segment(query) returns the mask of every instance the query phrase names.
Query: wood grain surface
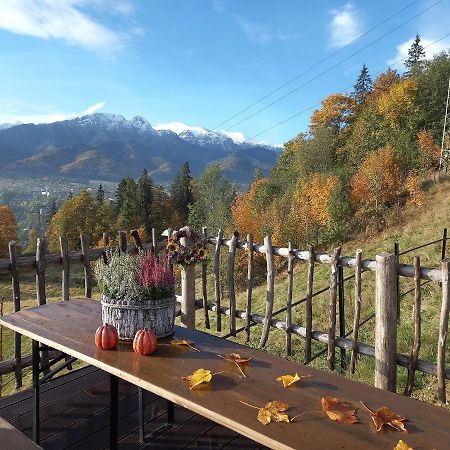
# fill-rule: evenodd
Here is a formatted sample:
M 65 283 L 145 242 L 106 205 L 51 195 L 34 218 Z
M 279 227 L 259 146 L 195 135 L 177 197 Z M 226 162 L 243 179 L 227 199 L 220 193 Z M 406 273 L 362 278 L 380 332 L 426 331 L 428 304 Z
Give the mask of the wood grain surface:
M 48 304 L 18 312 L 2 318 L 1 323 L 29 337 L 76 357 L 214 421 L 271 448 L 278 449 L 351 449 L 362 448 L 393 449 L 400 438 L 416 450 L 430 448 L 441 450 L 449 448 L 450 436 L 450 412 L 440 408 L 293 362 L 197 331 L 176 327 L 175 337 L 194 341 L 200 353 L 184 347 L 170 345 L 170 339 L 160 340 L 156 353 L 146 357 L 134 353 L 130 343 L 120 343 L 116 350 L 104 351 L 94 345 L 94 333 L 101 321 L 100 303 L 92 300 L 74 299 L 66 302 Z M 397 413 L 408 418 L 406 434 L 391 429 L 374 433 L 371 418 L 360 406 L 360 399 L 372 409 L 387 406 Z M 291 417 L 300 413 L 305 413 L 290 423 L 272 423 L 265 426 L 256 421 L 257 410 L 241 404 L 239 399 L 259 407 L 272 400 L 285 401 L 290 407 L 288 412 Z M 333 396 L 354 404 L 361 424 L 349 425 L 331 421 L 321 409 L 321 398 L 325 396 Z M 221 373 L 214 376 L 210 384 L 197 387 L 190 391 L 182 377 L 190 374 L 200 367 Z M 246 370 L 247 378 L 239 378 L 237 367 L 216 356 L 236 352 L 253 359 Z M 274 379 L 283 374 L 295 374 L 312 376 L 298 382 L 294 388 L 284 388 Z

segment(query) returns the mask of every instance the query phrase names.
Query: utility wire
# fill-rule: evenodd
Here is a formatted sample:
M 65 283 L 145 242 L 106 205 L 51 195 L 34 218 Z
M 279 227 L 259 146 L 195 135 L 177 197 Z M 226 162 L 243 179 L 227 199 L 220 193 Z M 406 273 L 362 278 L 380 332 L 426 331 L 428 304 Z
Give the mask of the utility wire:
M 304 109 L 299 112 L 292 115 L 270 127 L 248 138 L 248 140 L 251 140 L 293 119 L 307 112 L 308 111 L 320 106 L 321 102 L 318 102 L 313 105 L 309 107 Z M 423 48 L 426 49 L 439 42 L 450 36 L 450 33 L 449 33 L 431 43 Z M 402 58 L 386 67 L 391 68 L 407 60 L 409 58 Z M 353 88 L 353 86 L 350 86 L 340 91 L 342 94 Z M 385 69 L 383 68 L 374 74 L 374 76 L 382 73 Z
M 230 117 L 214 126 L 212 129 L 216 129 L 221 126 L 230 121 L 244 112 L 245 112 L 282 89 L 292 83 L 324 62 L 331 58 L 351 45 L 376 29 L 388 21 L 393 18 L 400 14 L 420 0 L 415 0 L 410 3 L 390 16 L 385 19 L 374 26 L 345 45 L 329 55 L 323 58 L 314 64 L 310 66 L 304 71 L 292 78 L 246 107 Z
M 327 69 L 321 72 L 312 78 L 283 95 L 279 97 L 270 103 L 228 127 L 225 131 L 228 131 L 253 117 L 277 103 L 291 95 L 295 92 L 304 87 L 353 57 L 377 43 L 383 39 L 430 10 L 444 0 L 438 0 L 434 4 L 402 23 L 363 47 L 353 53 L 347 57 L 339 61 Z

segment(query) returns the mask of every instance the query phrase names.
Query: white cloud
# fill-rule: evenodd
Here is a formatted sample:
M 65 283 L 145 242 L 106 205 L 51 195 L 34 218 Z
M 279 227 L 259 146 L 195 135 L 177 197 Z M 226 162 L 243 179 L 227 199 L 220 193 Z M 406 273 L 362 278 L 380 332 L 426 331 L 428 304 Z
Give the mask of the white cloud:
M 92 19 L 86 12 L 86 8 L 93 7 L 105 9 L 105 0 L 0 0 L 0 28 L 13 33 L 31 36 L 43 39 L 61 39 L 72 45 L 78 45 L 93 50 L 101 50 L 112 54 L 123 47 L 124 38 L 117 32 Z M 110 11 L 118 14 L 127 15 L 131 12 L 128 2 L 112 1 Z
M 73 113 L 61 112 L 46 114 L 21 114 L 0 112 L 0 123 L 36 123 L 34 124 L 43 123 L 51 123 L 91 114 L 99 110 L 105 106 L 105 102 L 101 101 L 90 106 L 81 112 L 77 113 Z
M 221 133 L 227 136 L 236 142 L 243 142 L 247 140 L 244 134 L 240 132 L 233 132 L 221 131 Z
M 332 19 L 330 24 L 331 44 L 332 47 L 343 47 L 351 42 L 362 34 L 362 22 L 353 4 L 347 3 L 343 8 L 331 11 Z
M 425 54 L 425 59 L 431 59 L 433 55 L 438 53 L 442 51 L 448 51 L 450 48 L 450 39 L 445 39 L 440 41 L 433 44 L 436 39 L 431 39 L 420 37 L 421 44 L 424 48 Z M 414 36 L 408 40 L 396 46 L 396 55 L 392 58 L 387 61 L 387 65 L 397 65 L 401 67 L 404 61 L 408 56 L 408 51 L 415 38 Z
M 208 131 L 201 127 L 193 126 L 188 125 L 181 122 L 169 122 L 165 123 L 160 123 L 154 126 L 153 128 L 157 130 L 168 130 L 172 131 L 177 134 L 181 133 L 185 131 L 191 131 L 200 134 L 206 134 L 207 132 Z

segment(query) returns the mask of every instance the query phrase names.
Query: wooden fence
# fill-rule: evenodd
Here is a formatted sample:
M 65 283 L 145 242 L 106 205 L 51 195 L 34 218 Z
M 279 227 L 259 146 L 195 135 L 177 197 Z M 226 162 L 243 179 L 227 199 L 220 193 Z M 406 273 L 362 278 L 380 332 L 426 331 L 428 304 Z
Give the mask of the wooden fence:
M 351 352 L 350 371 L 354 373 L 358 354 L 375 358 L 375 386 L 392 391 L 396 389 L 396 365 L 408 368 L 408 383 L 404 394 L 411 395 L 416 371 L 436 376 L 438 381 L 438 394 L 441 401 L 446 401 L 445 385 L 450 376 L 450 369 L 445 365 L 450 298 L 449 273 L 449 259 L 445 258 L 447 235 L 444 230 L 443 238 L 411 250 L 442 243 L 442 266 L 433 268 L 421 267 L 419 258 L 415 257 L 413 265 L 399 264 L 400 253 L 398 244 L 392 254 L 385 253 L 378 255 L 375 260 L 362 258 L 362 251 L 358 250 L 354 256 L 343 256 L 339 247 L 331 254 L 318 252 L 312 245 L 306 250 L 296 249 L 289 243 L 288 247 L 273 247 L 270 235 L 266 237 L 263 244 L 254 243 L 251 235 L 242 241 L 236 231 L 230 239 L 225 238 L 221 230 L 216 237 L 207 236 L 207 229 L 202 230 L 212 250 L 212 256 L 201 266 L 201 299 L 195 299 L 195 268 L 182 269 L 181 295 L 177 299 L 181 303 L 178 313 L 184 326 L 195 327 L 196 310 L 202 310 L 206 329 L 210 327 L 210 312 L 215 313 L 217 332 L 222 333 L 222 316 L 229 316 L 229 330 L 223 337 L 235 336 L 243 332 L 248 343 L 253 326 L 262 325 L 260 347 L 266 345 L 271 329 L 277 329 L 285 331 L 286 356 L 292 355 L 292 335 L 305 338 L 305 363 L 309 363 L 326 352 L 328 368 L 336 369 L 336 348 L 341 349 L 339 367 L 344 368 L 346 351 Z M 103 256 L 104 248 L 90 248 L 87 238 L 81 235 L 81 251 L 69 253 L 66 238 L 60 237 L 60 254 L 47 254 L 44 240 L 38 239 L 36 256 L 18 257 L 15 241 L 9 244 L 10 259 L 0 259 L 0 273 L 11 275 L 14 311 L 21 309 L 20 274 L 23 269 L 36 271 L 37 304 L 46 304 L 45 279 L 46 267 L 52 264 L 62 268 L 62 300 L 69 300 L 70 266 L 73 262 L 81 263 L 84 269 L 85 297 L 91 297 L 93 284 L 91 262 Z M 425 282 L 439 284 L 442 295 L 436 363 L 419 358 L 421 318 L 420 313 L 421 287 Z M 398 354 L 396 345 L 398 308 L 400 298 L 414 291 L 414 341 L 410 355 Z M 252 295 L 255 284 L 255 256 L 258 252 L 266 257 L 267 295 L 264 315 L 252 312 Z M 0 375 L 14 372 L 17 389 L 22 385 L 22 369 L 31 364 L 31 356 L 22 354 L 20 334 L 14 333 L 14 359 L 0 362 Z M 246 310 L 237 310 L 235 282 L 235 261 L 237 248 L 247 253 Z M 274 311 L 276 266 L 275 255 L 287 259 L 287 275 L 286 306 Z M 137 252 L 140 248 L 158 252 L 165 245 L 164 241 L 158 241 L 154 230 L 151 244 L 142 243 L 137 230 L 130 232 L 133 244 L 128 244 L 127 233 L 119 232 L 119 247 L 122 251 Z M 375 274 L 376 290 L 371 300 L 376 312 L 361 320 L 361 297 L 362 275 L 366 272 Z M 322 331 L 313 328 L 313 299 L 326 292 L 329 296 L 327 329 Z M 307 264 L 305 297 L 294 301 L 294 263 L 297 259 Z M 353 329 L 346 331 L 344 285 L 349 279 L 354 279 L 354 310 Z M 321 289 L 314 291 L 313 287 L 317 264 L 330 265 L 330 282 Z M 359 342 L 359 329 L 375 317 L 375 346 Z M 228 306 L 224 306 L 224 298 L 221 285 L 221 251 L 227 247 L 226 279 Z M 292 309 L 305 304 L 305 324 L 292 323 Z M 399 291 L 399 277 L 414 279 L 414 288 L 400 295 Z M 326 349 L 312 355 L 312 340 L 326 343 Z M 208 300 L 208 282 L 213 282 L 214 302 Z M 344 279 L 344 267 L 352 269 L 354 273 Z M 104 236 L 104 246 L 108 247 L 109 239 Z M 237 319 L 243 321 L 242 327 L 237 328 Z M 54 352 L 49 352 L 48 358 L 55 357 Z M 285 312 L 284 320 L 277 318 Z M 207 264 L 212 269 L 208 276 Z

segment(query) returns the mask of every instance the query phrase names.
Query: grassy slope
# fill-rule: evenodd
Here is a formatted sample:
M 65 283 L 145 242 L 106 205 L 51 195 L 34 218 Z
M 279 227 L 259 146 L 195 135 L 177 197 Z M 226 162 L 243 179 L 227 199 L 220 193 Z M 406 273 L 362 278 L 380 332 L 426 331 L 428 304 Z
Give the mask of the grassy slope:
M 420 208 L 408 206 L 403 215 L 402 224 L 391 227 L 379 235 L 371 237 L 363 236 L 344 245 L 341 254 L 350 255 L 359 247 L 363 249 L 365 258 L 372 258 L 379 252 L 392 250 L 394 241 L 400 242 L 400 249 L 407 249 L 426 242 L 438 239 L 441 235 L 443 227 L 450 225 L 450 183 L 434 186 L 427 196 L 427 205 Z M 422 313 L 423 320 L 421 358 L 436 361 L 436 354 L 440 299 L 438 287 L 430 284 L 423 288 Z M 398 341 L 400 352 L 409 353 L 413 335 L 411 318 L 412 304 L 412 295 L 407 295 L 402 302 L 402 319 L 398 334 Z M 417 374 L 414 396 L 432 402 L 436 402 L 436 378 Z M 328 292 L 314 298 L 314 312 L 313 329 L 327 330 Z M 374 296 L 374 274 L 369 272 L 363 275 L 363 304 L 361 317 L 364 318 L 373 312 Z M 351 378 L 368 383 L 373 383 L 374 362 L 371 358 L 361 357 L 355 375 Z M 48 301 L 58 301 L 61 294 L 59 269 L 49 269 L 47 279 L 47 289 Z M 28 274 L 23 276 L 21 282 L 23 307 L 35 305 L 35 295 L 34 275 Z M 294 300 L 303 297 L 306 289 L 306 264 L 298 261 L 294 274 Z M 284 357 L 285 349 L 285 334 L 277 330 L 272 330 L 265 350 Z M 285 305 L 287 288 L 286 269 L 277 274 L 275 293 L 275 310 Z M 419 251 L 423 266 L 438 266 L 440 257 L 440 246 L 432 246 Z M 346 330 L 350 331 L 353 318 L 353 282 L 347 282 L 345 291 L 346 307 Z M 80 266 L 74 266 L 71 275 L 71 296 L 83 295 L 83 274 Z M 253 294 L 253 312 L 264 313 L 265 301 L 265 285 L 255 287 Z M 9 278 L 0 278 L 0 296 L 5 295 L 4 313 L 8 314 L 12 309 L 10 283 Z M 329 266 L 317 265 L 314 283 L 317 290 L 327 285 L 329 278 Z M 4 328 L 3 333 L 3 359 L 11 358 L 13 352 L 13 334 Z M 370 321 L 360 330 L 360 341 L 373 344 L 373 330 L 374 322 Z M 294 354 L 292 360 L 303 361 L 304 339 L 294 336 L 293 341 Z M 3 396 L 14 391 L 14 382 L 11 374 L 3 377 Z M 304 324 L 304 304 L 293 309 L 293 322 Z M 250 343 L 254 348 L 258 345 L 261 327 L 253 327 Z M 398 368 L 399 392 L 403 391 L 406 378 L 406 369 Z M 326 360 L 324 355 L 313 362 L 314 366 L 326 370 Z M 244 310 L 246 293 L 241 291 L 238 295 L 238 307 Z M 411 280 L 402 280 L 402 292 L 411 288 Z M 324 344 L 313 342 L 313 353 L 324 348 Z M 412 263 L 413 253 L 400 259 L 405 263 Z M 208 282 L 209 298 L 213 299 L 213 282 Z M 228 328 L 227 317 L 222 317 L 224 334 Z M 24 338 L 24 353 L 29 351 L 30 345 L 28 340 Z M 29 385 L 30 375 L 26 369 L 25 385 Z M 212 329 L 215 329 L 215 316 L 211 314 Z M 200 312 L 198 323 L 199 330 L 203 328 Z M 349 269 L 345 269 L 345 277 L 353 272 Z M 243 342 L 244 337 L 242 333 L 236 340 Z M 227 305 L 227 297 L 225 293 L 223 304 Z M 238 319 L 238 327 L 243 325 Z M 284 319 L 283 313 L 278 319 Z M 98 291 L 93 295 L 98 298 Z
M 426 205 L 419 208 L 411 206 L 405 209 L 401 223 L 391 227 L 376 236 L 362 236 L 345 244 L 342 250 L 342 255 L 353 255 L 356 248 L 362 248 L 364 258 L 374 258 L 376 254 L 385 251 L 393 251 L 394 242 L 399 242 L 401 251 L 441 238 L 444 227 L 450 226 L 450 183 L 446 182 L 432 187 L 428 193 Z M 430 283 L 422 288 L 422 343 L 419 358 L 436 361 L 437 340 L 441 295 L 438 286 Z M 402 298 L 401 307 L 401 321 L 398 330 L 398 347 L 400 352 L 409 354 L 412 345 L 413 335 L 412 311 L 413 293 Z M 420 255 L 422 266 L 433 267 L 439 266 L 441 247 L 437 244 L 400 257 L 402 263 L 411 264 L 415 255 Z M 418 373 L 416 377 L 416 388 L 413 396 L 436 404 L 436 378 Z M 328 291 L 313 300 L 313 329 L 327 331 L 328 322 Z M 363 274 L 362 309 L 361 316 L 362 320 L 374 312 L 374 273 L 368 272 Z M 367 357 L 360 357 L 355 375 L 344 374 L 359 381 L 373 384 L 374 361 Z M 286 305 L 287 286 L 286 269 L 284 268 L 276 277 L 274 311 Z M 306 291 L 306 263 L 298 262 L 294 271 L 294 301 L 303 297 Z M 345 282 L 345 306 L 346 332 L 351 330 L 353 321 L 354 281 Z M 265 351 L 285 356 L 285 335 L 282 331 L 272 330 Z M 253 289 L 253 312 L 264 313 L 266 293 L 265 285 Z M 314 281 L 315 291 L 329 284 L 329 266 L 317 265 Z M 360 341 L 373 344 L 374 319 L 360 329 Z M 294 354 L 292 360 L 303 361 L 304 338 L 293 336 Z M 293 309 L 293 323 L 305 324 L 305 305 L 300 305 Z M 398 391 L 403 392 L 407 374 L 406 369 L 398 368 Z M 261 327 L 253 327 L 250 346 L 258 346 Z M 313 361 L 312 365 L 327 370 L 325 355 Z M 405 292 L 412 287 L 412 280 L 401 278 L 401 291 Z M 238 296 L 239 309 L 245 309 L 246 293 L 241 291 Z M 313 354 L 326 346 L 321 343 L 313 342 Z M 345 276 L 352 275 L 352 269 L 345 269 Z M 210 282 L 209 296 L 213 300 L 212 284 Z M 450 344 L 446 359 L 450 366 Z M 225 317 L 225 324 L 223 329 L 227 332 L 228 323 Z M 244 338 L 243 334 L 236 339 L 242 343 Z M 198 322 L 199 329 L 203 327 L 201 318 Z M 277 317 L 284 321 L 284 313 Z M 212 316 L 213 328 L 215 328 L 215 318 Z M 227 294 L 222 303 L 227 304 Z M 238 321 L 238 327 L 244 325 Z

